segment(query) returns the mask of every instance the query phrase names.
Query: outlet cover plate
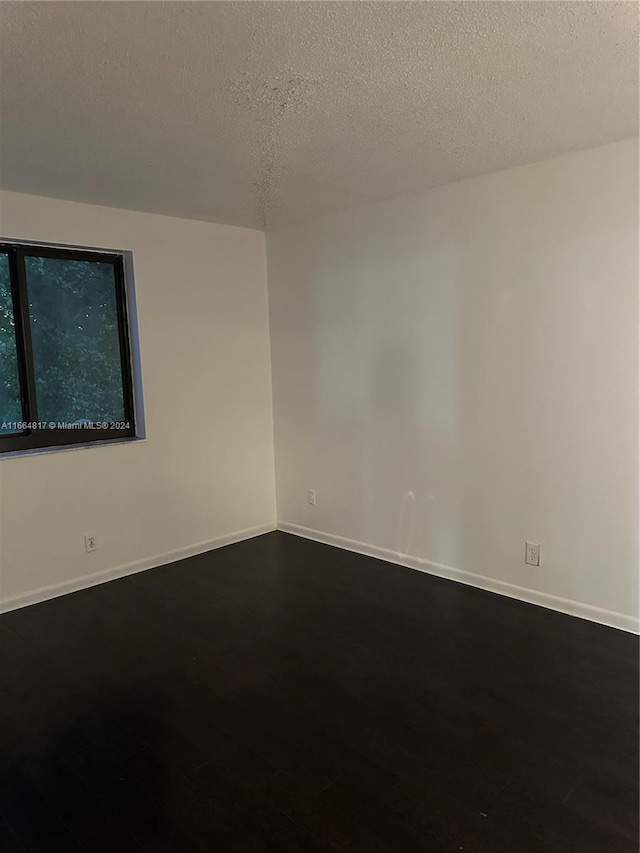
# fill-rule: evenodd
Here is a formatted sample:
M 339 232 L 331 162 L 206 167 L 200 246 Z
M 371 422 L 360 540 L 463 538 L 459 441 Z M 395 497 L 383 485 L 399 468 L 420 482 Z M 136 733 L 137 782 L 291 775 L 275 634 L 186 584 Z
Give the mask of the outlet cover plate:
M 538 543 L 526 541 L 525 546 L 525 563 L 534 566 L 540 566 L 540 544 Z

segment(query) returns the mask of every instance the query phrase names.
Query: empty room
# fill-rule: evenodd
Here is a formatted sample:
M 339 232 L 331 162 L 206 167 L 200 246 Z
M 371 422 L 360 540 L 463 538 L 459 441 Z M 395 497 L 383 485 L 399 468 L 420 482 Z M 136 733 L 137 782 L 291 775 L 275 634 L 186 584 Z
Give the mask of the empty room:
M 637 853 L 639 842 L 639 3 L 633 2 L 219 0 L 1 1 L 0 6 L 0 851 L 15 853 Z

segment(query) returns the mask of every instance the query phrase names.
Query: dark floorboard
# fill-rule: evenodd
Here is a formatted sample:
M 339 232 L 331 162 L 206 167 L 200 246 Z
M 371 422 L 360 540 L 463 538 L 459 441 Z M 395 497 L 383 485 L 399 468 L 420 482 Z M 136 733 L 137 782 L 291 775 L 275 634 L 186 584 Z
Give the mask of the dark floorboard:
M 629 634 L 281 533 L 272 534 L 0 616 L 0 849 L 5 853 L 196 852 L 234 853 L 462 851 L 477 853 L 638 853 L 638 639 Z

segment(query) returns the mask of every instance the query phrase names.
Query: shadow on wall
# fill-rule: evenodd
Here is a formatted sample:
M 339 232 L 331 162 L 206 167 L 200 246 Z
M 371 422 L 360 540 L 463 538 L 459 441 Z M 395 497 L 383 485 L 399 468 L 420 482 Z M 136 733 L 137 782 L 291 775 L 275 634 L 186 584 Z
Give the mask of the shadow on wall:
M 527 204 L 516 208 L 509 198 L 493 207 L 494 222 L 487 226 L 484 199 L 463 214 L 444 192 L 438 204 L 424 209 L 416 199 L 417 210 L 380 222 L 374 209 L 364 212 L 356 234 L 329 234 L 324 259 L 307 258 L 310 269 L 321 269 L 312 285 L 315 312 L 312 319 L 319 416 L 316 435 L 332 492 L 330 509 L 317 514 L 318 528 L 390 550 L 400 557 L 412 556 L 479 574 L 514 562 L 513 535 L 505 535 L 505 525 L 536 508 L 519 505 L 528 498 L 513 484 L 527 481 L 527 404 L 522 392 L 535 346 L 525 320 L 531 280 L 536 280 L 536 241 L 530 242 Z M 554 223 L 536 222 L 546 238 Z M 522 269 L 523 252 L 531 244 L 528 268 Z
M 370 384 L 370 413 L 365 426 L 363 449 L 363 478 L 365 485 L 365 541 L 382 543 L 400 557 L 411 555 L 435 559 L 442 546 L 444 537 L 455 540 L 459 532 L 455 501 L 451 501 L 451 490 L 455 487 L 454 458 L 455 426 L 449 433 L 438 426 L 439 414 L 429 410 L 443 403 L 439 395 L 429 394 L 435 375 L 443 366 L 428 353 L 417 354 L 408 343 L 391 343 L 376 352 L 371 365 Z
M 313 288 L 316 377 L 319 394 L 317 440 L 323 449 L 321 470 L 332 488 L 331 507 L 316 514 L 318 528 L 393 551 L 400 557 L 410 555 L 442 562 L 453 562 L 460 552 L 460 481 L 456 448 L 460 428 L 456 387 L 458 380 L 460 248 L 454 231 L 446 232 L 438 220 L 431 228 L 416 223 L 414 233 L 400 227 L 380 248 L 373 243 L 365 222 L 361 233 L 342 246 L 326 260 Z M 310 266 L 321 262 L 308 258 Z
M 420 391 L 420 368 L 410 348 L 395 344 L 390 344 L 375 353 L 371 366 L 369 389 L 369 417 L 365 425 L 363 448 L 363 483 L 365 514 L 365 541 L 383 541 L 400 555 L 411 553 L 415 543 L 416 512 L 421 512 L 422 484 L 425 480 L 427 457 L 429 450 L 420 420 L 418 399 Z M 395 517 L 386 507 L 398 507 Z

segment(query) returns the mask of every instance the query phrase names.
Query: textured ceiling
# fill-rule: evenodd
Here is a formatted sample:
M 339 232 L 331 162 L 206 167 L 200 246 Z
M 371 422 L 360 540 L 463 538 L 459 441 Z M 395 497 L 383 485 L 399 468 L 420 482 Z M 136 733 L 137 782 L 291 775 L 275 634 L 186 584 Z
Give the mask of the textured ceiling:
M 631 2 L 1 2 L 0 7 L 0 186 L 25 192 L 254 227 L 272 227 L 339 209 L 635 135 L 638 131 L 638 5 Z

